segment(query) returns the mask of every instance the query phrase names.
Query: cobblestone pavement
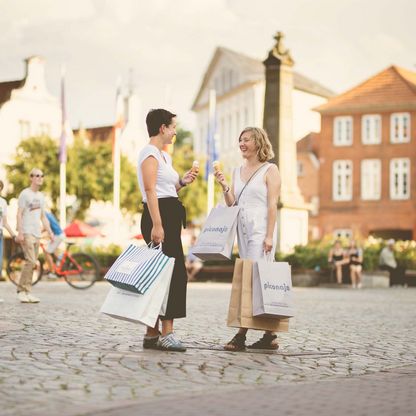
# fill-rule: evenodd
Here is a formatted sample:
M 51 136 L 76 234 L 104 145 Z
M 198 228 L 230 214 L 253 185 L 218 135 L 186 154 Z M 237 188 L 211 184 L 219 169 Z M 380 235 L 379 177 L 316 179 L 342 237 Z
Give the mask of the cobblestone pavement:
M 256 352 L 232 353 L 221 350 L 221 345 L 232 337 L 234 330 L 225 326 L 230 284 L 195 283 L 188 286 L 188 318 L 176 321 L 176 332 L 189 348 L 185 354 L 143 350 L 141 345 L 144 330 L 141 326 L 109 318 L 98 313 L 109 287 L 106 283 L 100 283 L 86 291 L 77 291 L 60 282 L 41 283 L 35 287 L 34 293 L 41 298 L 41 304 L 21 304 L 17 302 L 13 285 L 0 283 L 0 295 L 6 300 L 0 307 L 0 399 L 2 415 L 72 415 L 91 414 L 131 403 L 150 403 L 178 396 L 245 391 L 256 391 L 259 386 L 270 394 L 270 388 L 328 381 L 344 382 L 354 376 L 370 375 L 374 376 L 416 364 L 416 290 L 400 288 L 363 290 L 329 289 L 295 289 L 296 315 L 291 324 L 290 332 L 279 335 L 281 349 L 273 353 Z M 249 333 L 248 342 L 255 341 L 260 334 L 253 331 Z

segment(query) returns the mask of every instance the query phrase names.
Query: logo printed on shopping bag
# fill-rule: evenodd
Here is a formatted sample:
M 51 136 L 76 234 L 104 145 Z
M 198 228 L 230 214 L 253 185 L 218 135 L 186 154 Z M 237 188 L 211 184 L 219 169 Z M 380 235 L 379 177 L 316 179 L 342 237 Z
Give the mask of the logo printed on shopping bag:
M 223 233 L 228 231 L 229 227 L 225 226 L 219 227 L 214 227 L 210 226 L 205 228 L 204 227 L 203 233 L 211 232 L 215 233 L 218 232 L 222 234 Z
M 131 261 L 125 261 L 125 262 L 120 264 L 119 267 L 114 271 L 124 274 L 128 274 L 132 272 L 138 265 L 139 263 Z
M 270 284 L 269 282 L 265 282 L 264 285 L 264 290 L 269 290 L 267 289 L 273 290 L 287 292 L 291 290 L 289 286 L 285 283 L 278 285 Z

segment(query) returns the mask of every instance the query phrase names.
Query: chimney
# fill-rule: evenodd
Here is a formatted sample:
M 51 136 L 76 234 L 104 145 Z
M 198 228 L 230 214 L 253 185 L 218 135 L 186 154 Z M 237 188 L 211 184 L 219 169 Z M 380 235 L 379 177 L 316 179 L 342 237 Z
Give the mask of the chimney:
M 33 56 L 26 59 L 25 58 L 26 66 L 25 82 L 25 86 L 33 90 L 37 90 L 42 91 L 46 89 L 45 78 L 45 61 L 43 57 L 37 56 Z

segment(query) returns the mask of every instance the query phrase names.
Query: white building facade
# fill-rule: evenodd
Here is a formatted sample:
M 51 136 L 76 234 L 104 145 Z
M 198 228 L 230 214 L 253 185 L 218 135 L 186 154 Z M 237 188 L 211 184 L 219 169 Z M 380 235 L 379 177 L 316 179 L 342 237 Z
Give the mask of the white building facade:
M 57 139 L 61 132 L 61 107 L 58 99 L 50 94 L 45 83 L 45 60 L 37 55 L 25 60 L 26 64 L 26 73 L 24 79 L 16 81 L 0 82 L 0 177 L 5 178 L 4 164 L 10 163 L 18 145 L 23 140 L 29 137 L 45 135 Z
M 264 98 L 265 94 L 265 78 L 263 62 L 219 46 L 212 59 L 204 76 L 201 86 L 191 109 L 196 113 L 197 119 L 194 134 L 194 150 L 197 155 L 205 157 L 207 150 L 207 144 L 209 117 L 209 91 L 214 88 L 217 97 L 216 108 L 216 130 L 217 136 L 216 149 L 225 171 L 229 173 L 233 167 L 241 163 L 241 159 L 238 149 L 238 136 L 243 129 L 248 126 L 263 127 Z M 316 106 L 327 102 L 328 98 L 334 95 L 332 91 L 313 81 L 295 72 L 294 77 L 294 88 L 292 93 L 293 111 L 293 137 L 297 141 L 312 131 L 316 132 L 320 131 L 320 119 L 319 114 L 311 110 Z

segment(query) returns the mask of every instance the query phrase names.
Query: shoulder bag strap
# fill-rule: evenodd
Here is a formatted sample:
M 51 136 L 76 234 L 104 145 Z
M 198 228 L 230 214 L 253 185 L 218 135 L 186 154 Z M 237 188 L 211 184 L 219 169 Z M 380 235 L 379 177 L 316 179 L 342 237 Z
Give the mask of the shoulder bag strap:
M 270 163 L 266 162 L 260 166 L 251 176 L 245 184 L 243 188 L 238 197 L 238 200 L 237 197 L 233 205 L 238 205 L 238 201 L 239 201 L 243 192 L 249 183 L 257 174 L 264 166 L 269 165 L 269 164 Z

